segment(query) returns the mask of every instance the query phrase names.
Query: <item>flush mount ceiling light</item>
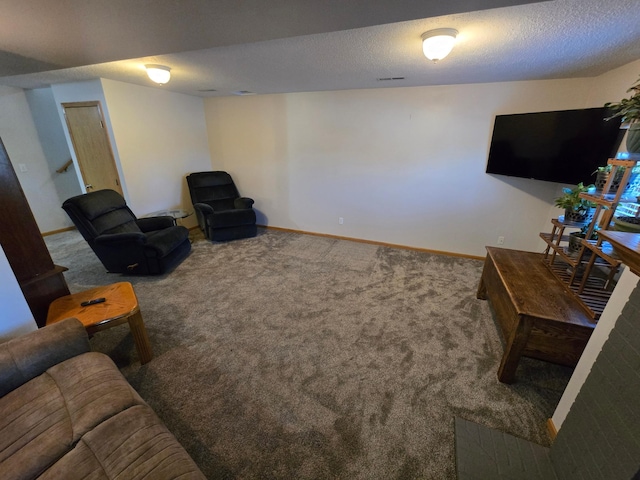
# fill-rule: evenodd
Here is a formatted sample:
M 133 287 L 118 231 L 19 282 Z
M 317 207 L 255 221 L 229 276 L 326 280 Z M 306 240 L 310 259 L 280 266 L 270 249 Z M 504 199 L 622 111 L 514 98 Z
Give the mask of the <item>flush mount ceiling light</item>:
M 435 62 L 444 58 L 451 52 L 455 43 L 458 32 L 457 30 L 450 28 L 442 28 L 424 32 L 421 37 L 423 41 L 423 51 L 426 58 Z
M 148 76 L 152 81 L 161 85 L 169 82 L 171 74 L 170 72 L 171 68 L 163 65 L 153 64 L 146 64 L 145 67 Z

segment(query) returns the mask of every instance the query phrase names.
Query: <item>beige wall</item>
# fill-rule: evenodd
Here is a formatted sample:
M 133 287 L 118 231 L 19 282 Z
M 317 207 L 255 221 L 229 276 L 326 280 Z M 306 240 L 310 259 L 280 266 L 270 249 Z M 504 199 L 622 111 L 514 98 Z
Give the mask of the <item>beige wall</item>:
M 23 295 L 17 280 L 10 266 L 3 249 L 0 245 L 0 305 L 2 305 L 2 315 L 0 315 L 0 343 L 37 329 L 36 323 L 28 305 Z
M 162 209 L 181 208 L 192 208 L 185 178 L 187 174 L 197 171 L 210 170 L 211 166 L 202 98 L 102 79 L 102 83 L 115 139 L 128 191 L 128 197 L 131 207 L 138 216 Z M 195 215 L 185 221 L 187 226 L 196 224 Z
M 213 168 L 232 172 L 243 194 L 255 198 L 261 224 L 378 241 L 444 251 L 483 256 L 485 245 L 495 245 L 498 236 L 505 236 L 505 247 L 532 250 L 540 250 L 539 232 L 548 226 L 548 216 L 559 186 L 551 183 L 484 174 L 494 115 L 501 114 L 602 106 L 600 101 L 589 102 L 588 97 L 593 79 L 562 80 L 305 93 L 205 99 L 205 108 Z M 344 224 L 339 226 L 338 217 L 344 217 Z
M 10 159 L 35 218 L 40 231 L 45 232 L 61 228 L 67 225 L 64 211 L 60 208 L 63 200 L 56 187 L 56 182 L 60 180 L 59 175 L 54 170 L 62 165 L 49 165 L 44 149 L 48 146 L 41 143 L 30 109 L 25 92 L 21 89 L 0 86 L 0 134 Z M 25 171 L 21 171 L 20 165 L 24 165 Z

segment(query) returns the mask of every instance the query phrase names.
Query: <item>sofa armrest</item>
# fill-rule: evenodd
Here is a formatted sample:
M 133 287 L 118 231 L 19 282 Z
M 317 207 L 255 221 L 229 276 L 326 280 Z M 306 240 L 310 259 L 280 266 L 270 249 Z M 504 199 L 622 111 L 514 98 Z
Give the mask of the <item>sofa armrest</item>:
M 254 205 L 254 200 L 250 198 L 246 197 L 239 197 L 241 198 L 236 198 L 234 201 L 234 205 L 236 209 L 247 209 L 252 208 L 253 203 Z
M 143 233 L 149 232 L 157 230 L 161 230 L 176 225 L 174 218 L 170 216 L 157 216 L 155 217 L 146 217 L 137 219 L 136 223 Z
M 49 368 L 70 358 L 91 351 L 87 333 L 81 322 L 74 318 L 69 318 L 0 344 L 0 396 L 3 396 L 27 382 L 45 372 Z
M 210 205 L 203 203 L 195 203 L 193 205 L 196 211 L 201 213 L 202 215 L 206 216 L 210 214 L 214 213 L 214 209 Z

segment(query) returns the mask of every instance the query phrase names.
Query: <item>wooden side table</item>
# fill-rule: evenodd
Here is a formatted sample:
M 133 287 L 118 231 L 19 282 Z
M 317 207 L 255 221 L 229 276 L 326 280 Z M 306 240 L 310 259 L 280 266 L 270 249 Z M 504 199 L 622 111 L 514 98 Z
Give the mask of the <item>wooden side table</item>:
M 130 282 L 120 282 L 114 284 L 95 288 L 78 293 L 61 297 L 55 300 L 50 304 L 46 323 L 48 325 L 70 317 L 78 318 L 85 327 L 89 335 L 128 322 L 132 333 L 141 364 L 149 362 L 153 356 L 149 340 L 139 307 L 137 298 Z M 81 306 L 82 302 L 102 297 L 106 298 L 104 302 L 86 306 Z

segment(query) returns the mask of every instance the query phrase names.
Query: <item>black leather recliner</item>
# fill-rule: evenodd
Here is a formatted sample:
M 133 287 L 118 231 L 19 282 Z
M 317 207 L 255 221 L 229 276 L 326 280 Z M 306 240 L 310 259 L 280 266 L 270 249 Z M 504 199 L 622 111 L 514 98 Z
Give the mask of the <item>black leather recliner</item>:
M 187 229 L 182 226 L 176 226 L 173 218 L 167 216 L 143 218 L 137 219 L 120 194 L 112 190 L 105 189 L 73 197 L 65 201 L 62 206 L 84 238 L 109 272 L 142 275 L 162 274 L 174 268 L 190 253 L 191 247 Z
M 257 232 L 256 221 L 256 216 L 252 206 L 254 202 L 252 198 L 241 197 L 230 175 L 222 171 L 190 173 L 187 178 L 191 199 L 195 210 L 199 225 L 208 239 L 216 241 L 225 241 L 256 236 Z

